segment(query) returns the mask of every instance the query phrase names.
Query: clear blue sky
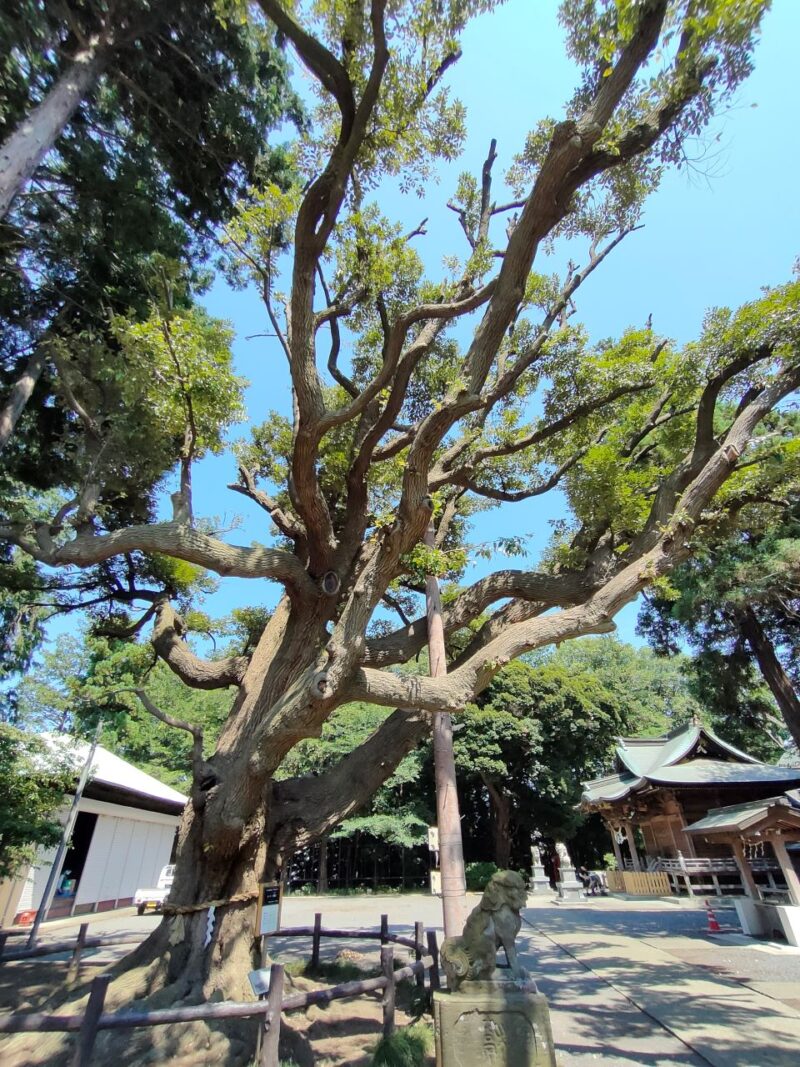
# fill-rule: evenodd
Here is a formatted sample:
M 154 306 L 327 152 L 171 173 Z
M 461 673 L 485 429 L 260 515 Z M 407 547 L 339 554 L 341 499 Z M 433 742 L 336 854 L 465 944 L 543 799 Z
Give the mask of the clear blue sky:
M 800 250 L 800 210 L 796 189 L 800 163 L 800 146 L 793 109 L 794 67 L 800 35 L 800 1 L 778 0 L 765 21 L 754 73 L 741 89 L 734 105 L 718 119 L 698 151 L 694 168 L 669 173 L 646 207 L 643 230 L 629 237 L 579 292 L 578 315 L 595 338 L 618 334 L 630 324 L 641 325 L 652 312 L 655 331 L 683 342 L 697 336 L 706 308 L 717 305 L 734 306 L 757 295 L 760 287 L 787 281 Z M 477 21 L 464 34 L 462 60 L 450 71 L 449 83 L 467 107 L 468 140 L 464 156 L 456 164 L 441 168 L 439 184 L 431 187 L 424 201 L 386 188 L 380 190 L 380 206 L 412 228 L 428 216 L 428 236 L 416 244 L 434 272 L 446 253 L 463 254 L 464 245 L 455 216 L 444 207 L 460 170 L 478 171 L 492 137 L 497 138 L 499 156 L 494 172 L 500 176 L 537 120 L 549 114 L 559 118 L 574 86 L 574 70 L 564 55 L 555 0 L 514 0 Z M 245 339 L 270 329 L 256 293 L 234 292 L 218 281 L 206 300 L 211 312 L 231 320 L 237 331 L 235 350 L 239 371 L 251 381 L 248 404 L 252 422 L 260 422 L 269 408 L 289 409 L 289 381 L 277 342 L 270 338 Z M 229 536 L 236 543 L 267 539 L 270 522 L 255 507 L 223 487 L 235 478 L 234 462 L 230 457 L 205 460 L 196 475 L 195 510 L 198 515 L 241 516 L 241 526 Z M 530 566 L 549 535 L 548 521 L 561 512 L 558 499 L 541 498 L 483 515 L 471 539 L 480 542 L 510 531 L 532 534 Z M 221 615 L 237 605 L 273 602 L 270 589 L 245 580 L 224 580 L 205 608 Z M 635 604 L 618 615 L 619 636 L 635 641 Z M 473 580 L 489 566 L 485 562 L 470 569 L 466 580 Z

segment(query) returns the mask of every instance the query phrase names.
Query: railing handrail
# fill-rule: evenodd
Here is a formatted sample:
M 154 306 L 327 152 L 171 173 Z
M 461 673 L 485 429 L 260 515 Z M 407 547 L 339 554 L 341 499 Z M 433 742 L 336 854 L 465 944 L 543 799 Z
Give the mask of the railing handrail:
M 726 857 L 684 857 L 683 860 L 660 857 L 657 861 L 657 869 L 678 873 L 709 872 L 738 873 L 739 869 L 735 859 Z M 755 871 L 780 870 L 779 866 L 776 861 L 764 857 L 757 859 L 749 860 L 750 867 Z
M 67 940 L 41 943 L 31 948 L 13 950 L 0 954 L 0 963 L 17 961 L 35 957 L 55 954 L 69 951 L 75 947 L 77 938 Z M 102 947 L 106 945 L 141 943 L 148 937 L 149 933 L 125 933 L 102 935 L 86 938 L 83 943 L 84 948 Z
M 96 1029 L 122 1029 L 225 1018 L 245 1018 L 265 1014 L 269 1009 L 268 1001 L 262 1000 L 249 1002 L 223 1001 L 143 1012 L 116 1012 L 100 1014 Z M 384 976 L 352 981 L 335 986 L 294 995 L 282 1001 L 281 1012 L 289 1012 L 338 999 L 345 999 L 385 988 L 390 980 Z M 72 1032 L 80 1030 L 84 1015 L 65 1015 L 42 1013 L 12 1013 L 0 1017 L 0 1033 L 12 1033 L 38 1031 Z M 432 967 L 434 963 L 433 957 L 429 955 L 394 972 L 393 982 L 406 980 Z
M 315 930 L 313 926 L 285 927 L 277 931 L 269 932 L 262 936 L 274 938 L 300 936 L 314 937 L 315 933 L 322 937 L 327 937 L 339 939 L 378 940 L 388 941 L 412 949 L 417 949 L 417 944 L 412 938 L 408 938 L 398 934 L 393 934 L 372 928 L 366 929 L 353 929 L 349 930 L 333 928 Z
M 319 945 L 322 936 L 380 939 L 381 943 L 381 975 L 283 997 L 284 969 L 279 963 L 271 966 L 269 992 L 266 998 L 249 1002 L 217 1002 L 140 1012 L 130 1011 L 102 1012 L 111 975 L 103 974 L 93 979 L 87 1004 L 82 1014 L 13 1013 L 0 1017 L 0 1033 L 45 1032 L 78 1033 L 73 1064 L 84 1067 L 89 1064 L 98 1031 L 124 1029 L 217 1019 L 261 1017 L 259 1063 L 264 1067 L 277 1067 L 280 1021 L 283 1013 L 382 990 L 383 1034 L 387 1038 L 395 1029 L 395 989 L 397 982 L 416 977 L 417 985 L 425 986 L 424 974 L 428 970 L 431 991 L 439 988 L 439 953 L 435 931 L 427 931 L 428 955 L 423 955 L 423 923 L 414 923 L 414 939 L 391 933 L 387 914 L 381 915 L 380 930 L 323 930 L 321 913 L 316 913 L 314 927 L 297 927 L 276 931 L 270 936 L 311 936 L 313 940 L 312 966 L 319 964 Z M 77 976 L 81 952 L 94 943 L 123 943 L 131 938 L 126 933 L 88 939 L 88 923 L 83 923 L 76 939 L 67 979 Z M 416 961 L 394 970 L 394 946 L 397 942 L 414 950 Z M 25 951 L 23 957 L 57 951 L 60 947 L 58 942 Z M 12 953 L 6 958 L 18 958 L 23 954 Z

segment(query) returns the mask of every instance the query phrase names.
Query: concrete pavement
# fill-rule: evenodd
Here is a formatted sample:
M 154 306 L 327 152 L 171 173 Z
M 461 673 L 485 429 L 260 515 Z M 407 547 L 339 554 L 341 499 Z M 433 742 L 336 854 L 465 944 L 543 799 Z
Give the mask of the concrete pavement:
M 798 993 L 792 977 L 800 961 L 795 949 L 739 938 L 739 950 L 747 959 L 739 964 L 740 979 L 717 972 L 717 960 L 730 956 L 733 935 L 709 938 L 702 903 L 661 900 L 624 900 L 608 897 L 567 908 L 555 906 L 549 899 L 530 898 L 519 940 L 523 962 L 549 1000 L 559 1067 L 702 1067 L 798 1067 L 800 1060 L 800 1005 L 788 1004 L 741 981 L 754 967 L 754 960 L 767 961 L 760 972 L 763 980 L 772 968 L 774 979 L 787 972 L 791 980 L 759 983 Z M 308 925 L 319 910 L 325 926 L 378 926 L 381 912 L 388 913 L 392 927 L 404 926 L 409 934 L 416 919 L 441 932 L 439 901 L 421 896 L 286 898 L 283 924 Z M 275 941 L 275 955 L 308 956 L 308 945 Z M 341 942 L 323 942 L 323 955 L 333 958 L 342 946 Z M 367 954 L 378 954 L 374 941 L 348 945 Z
M 702 966 L 688 964 L 670 953 L 670 937 L 657 944 L 652 940 L 623 935 L 603 928 L 601 915 L 597 915 L 594 923 L 580 928 L 565 923 L 557 928 L 534 926 L 532 941 L 543 940 L 571 958 L 642 1015 L 659 1025 L 671 1037 L 700 1059 L 670 1060 L 666 1062 L 708 1063 L 716 1067 L 796 1067 L 800 1062 L 800 1010 Z M 554 1016 L 562 1004 L 568 1013 L 579 1010 L 578 1024 L 572 1033 L 590 1040 L 595 1034 L 601 1020 L 588 998 L 556 987 L 550 995 Z M 623 1058 L 613 1059 L 606 1052 L 596 1057 L 594 1062 L 627 1063 Z M 630 1060 L 634 1063 L 662 1063 L 649 1057 Z M 710 940 L 706 949 L 709 960 L 713 959 L 715 946 Z M 603 1008 L 616 1003 L 609 993 L 602 1001 Z M 607 1033 L 600 1044 L 611 1052 Z M 532 921 L 541 922 L 542 914 L 538 910 Z M 544 993 L 548 994 L 547 981 L 541 982 Z

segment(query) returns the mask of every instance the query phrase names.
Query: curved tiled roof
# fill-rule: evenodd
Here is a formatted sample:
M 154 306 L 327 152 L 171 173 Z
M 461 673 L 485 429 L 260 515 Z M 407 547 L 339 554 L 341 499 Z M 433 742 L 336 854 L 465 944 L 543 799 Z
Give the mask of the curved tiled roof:
M 588 805 L 619 800 L 649 784 L 696 786 L 754 783 L 771 783 L 789 785 L 800 783 L 800 767 L 788 767 L 765 764 L 731 745 L 703 726 L 688 723 L 659 738 L 619 738 L 616 753 L 617 773 L 585 783 L 581 802 Z
M 800 827 L 800 790 L 788 790 L 781 795 L 737 805 L 721 807 L 710 810 L 705 817 L 686 827 L 688 832 L 703 834 L 738 833 L 768 823 L 793 823 L 796 827 Z
M 695 759 L 683 764 L 659 768 L 647 775 L 647 779 L 656 783 L 692 785 L 733 784 L 752 782 L 764 782 L 787 783 L 800 782 L 800 769 L 763 764 L 745 764 L 703 759 Z
M 728 756 L 737 761 L 750 764 L 759 763 L 756 759 L 731 745 L 703 726 L 687 724 L 660 738 L 641 739 L 635 738 L 619 738 L 616 753 L 617 761 L 632 774 L 644 775 L 659 767 L 670 766 L 684 759 L 698 746 L 717 750 L 719 754 Z

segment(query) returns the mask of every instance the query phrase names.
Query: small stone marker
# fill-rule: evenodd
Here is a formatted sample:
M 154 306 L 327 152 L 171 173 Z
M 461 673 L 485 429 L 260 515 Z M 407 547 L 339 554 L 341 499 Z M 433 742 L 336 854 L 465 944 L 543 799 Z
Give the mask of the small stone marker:
M 434 997 L 434 1016 L 436 1036 L 437 1067 L 555 1067 L 556 1063 L 547 1002 L 543 994 L 531 990 L 513 981 L 468 981 L 455 993 L 435 992 Z

